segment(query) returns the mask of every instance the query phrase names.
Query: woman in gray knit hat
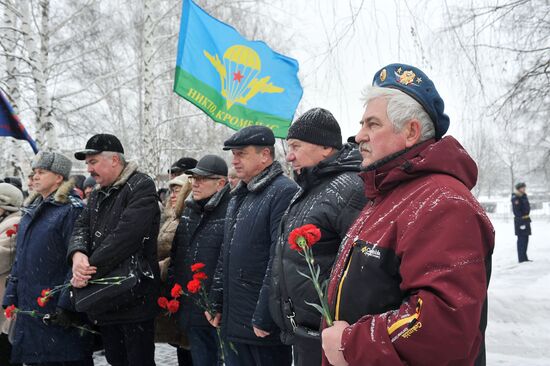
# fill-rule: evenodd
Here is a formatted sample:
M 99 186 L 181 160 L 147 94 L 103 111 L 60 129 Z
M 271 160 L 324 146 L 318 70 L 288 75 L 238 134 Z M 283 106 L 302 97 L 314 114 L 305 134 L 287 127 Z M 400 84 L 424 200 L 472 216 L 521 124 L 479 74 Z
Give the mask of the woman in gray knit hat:
M 23 194 L 18 188 L 8 183 L 0 183 L 0 298 L 4 297 L 6 278 L 10 272 L 15 258 L 16 237 L 21 216 L 20 208 L 23 201 Z M 0 314 L 0 365 L 12 365 L 9 361 L 9 357 L 11 353 L 11 346 L 7 335 L 11 320 L 6 319 L 2 311 Z

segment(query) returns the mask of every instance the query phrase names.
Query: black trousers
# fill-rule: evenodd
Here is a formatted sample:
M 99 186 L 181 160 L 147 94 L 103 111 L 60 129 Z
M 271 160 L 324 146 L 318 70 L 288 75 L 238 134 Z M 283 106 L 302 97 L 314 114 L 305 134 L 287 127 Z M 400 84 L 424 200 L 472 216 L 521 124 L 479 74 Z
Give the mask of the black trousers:
M 527 252 L 528 243 L 529 239 L 529 236 L 525 235 L 518 235 L 517 238 L 517 246 L 518 260 L 520 263 L 523 262 L 528 261 Z
M 232 351 L 228 343 L 225 345 L 226 349 L 225 366 L 291 366 L 292 362 L 292 351 L 290 346 L 260 346 L 233 342 L 233 345 L 238 354 Z
M 11 363 L 9 361 L 11 356 L 11 352 L 12 348 L 10 343 L 9 343 L 7 334 L 4 334 L 0 333 L 0 365 L 4 366 L 21 366 L 21 364 Z
M 308 338 L 296 337 L 292 346 L 293 350 L 294 366 L 320 366 L 322 363 L 322 348 L 320 339 L 312 339 Z
M 115 366 L 155 366 L 154 353 L 155 353 L 154 336 L 154 320 L 153 319 L 143 322 L 100 326 L 105 352 L 105 356 L 110 365 Z

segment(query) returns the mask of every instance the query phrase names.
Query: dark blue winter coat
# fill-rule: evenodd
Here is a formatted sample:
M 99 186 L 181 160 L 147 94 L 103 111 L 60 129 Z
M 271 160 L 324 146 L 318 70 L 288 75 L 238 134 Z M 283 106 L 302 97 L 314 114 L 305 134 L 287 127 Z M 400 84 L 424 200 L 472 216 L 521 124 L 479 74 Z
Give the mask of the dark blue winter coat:
M 192 278 L 191 265 L 200 262 L 205 264 L 203 271 L 208 277 L 203 283 L 204 288 L 209 292 L 223 241 L 226 213 L 230 197 L 229 191 L 230 187 L 228 185 L 208 199 L 204 207 L 191 197 L 187 200 L 173 241 L 169 272 L 169 283 L 172 287 L 176 283 L 180 284 L 186 292 L 186 285 Z M 178 323 L 185 331 L 191 327 L 201 327 L 212 328 L 204 316 L 204 311 L 195 302 L 199 295 L 195 294 L 193 298 L 182 296 L 180 300 L 180 307 L 177 315 Z
M 59 294 L 54 295 L 43 307 L 39 307 L 37 300 L 43 289 L 51 288 L 68 282 L 71 277 L 71 269 L 65 260 L 73 226 L 83 207 L 82 201 L 75 195 L 71 195 L 72 184 L 66 182 L 54 193 L 44 200 L 39 196 L 24 211 L 18 230 L 16 250 L 16 259 L 10 275 L 3 301 L 3 306 L 15 305 L 19 309 L 25 311 L 36 311 L 42 314 L 55 312 L 57 306 L 67 307 L 67 303 L 61 304 Z M 91 356 L 92 340 L 89 333 L 80 334 L 76 328 L 65 329 L 56 325 L 45 325 L 41 319 L 18 313 L 16 322 L 15 335 L 11 361 L 19 363 L 37 363 L 71 361 L 81 360 Z
M 522 194 L 517 192 L 512 194 L 512 198 L 511 199 L 514 216 L 515 235 L 520 236 L 527 236 L 531 235 L 531 220 L 529 216 L 530 212 L 530 205 L 528 199 L 527 194 Z
M 223 248 L 217 268 L 211 295 L 219 311 L 223 302 L 222 321 L 222 333 L 230 341 L 259 345 L 280 345 L 279 331 L 269 313 L 269 294 L 270 278 L 265 274 L 274 250 L 278 236 L 278 228 L 281 217 L 288 206 L 291 199 L 298 189 L 297 185 L 283 174 L 281 166 L 277 161 L 246 184 L 241 181 L 231 193 L 232 197 L 227 212 Z M 260 339 L 253 333 L 253 325 L 258 328 L 270 332 L 269 336 Z

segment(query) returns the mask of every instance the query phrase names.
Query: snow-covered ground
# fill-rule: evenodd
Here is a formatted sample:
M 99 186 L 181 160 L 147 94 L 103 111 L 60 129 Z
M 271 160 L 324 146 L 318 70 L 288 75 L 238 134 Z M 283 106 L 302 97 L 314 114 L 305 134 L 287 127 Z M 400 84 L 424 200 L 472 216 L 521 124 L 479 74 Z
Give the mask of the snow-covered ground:
M 532 235 L 529 242 L 528 256 L 533 262 L 517 264 L 516 240 L 512 219 L 492 218 L 496 234 L 492 276 L 489 288 L 489 317 L 486 335 L 487 351 L 487 365 L 510 366 L 550 366 L 550 218 L 537 217 L 532 224 Z

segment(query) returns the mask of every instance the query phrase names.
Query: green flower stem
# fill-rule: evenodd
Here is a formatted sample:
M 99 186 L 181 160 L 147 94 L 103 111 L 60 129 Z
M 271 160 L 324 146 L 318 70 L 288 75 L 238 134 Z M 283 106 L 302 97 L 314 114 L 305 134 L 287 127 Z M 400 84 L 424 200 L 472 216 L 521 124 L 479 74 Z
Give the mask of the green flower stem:
M 34 318 L 44 318 L 47 314 L 42 313 L 38 312 L 35 310 L 27 311 L 29 310 L 21 310 L 17 308 L 13 311 L 12 315 L 13 314 L 19 314 L 26 315 L 30 316 Z M 99 334 L 98 332 L 91 329 L 85 326 L 80 326 L 75 324 L 71 324 L 71 327 L 73 327 L 82 331 L 91 332 L 89 333 L 95 334 Z
M 92 280 L 88 280 L 88 284 L 92 284 L 113 285 L 120 285 L 123 281 L 129 277 L 123 276 L 115 276 L 113 277 L 109 277 Z M 65 283 L 54 287 L 50 290 L 48 295 L 44 297 L 47 299 L 51 297 L 55 294 L 71 286 L 70 281 L 69 283 Z
M 297 244 L 302 248 L 305 259 L 308 265 L 309 270 L 311 275 L 311 280 L 318 295 L 322 309 L 322 315 L 325 319 L 328 326 L 332 326 L 333 322 L 330 313 L 327 301 L 324 295 L 318 280 L 319 275 L 316 271 L 314 267 L 314 259 L 311 248 L 307 244 L 307 240 L 303 237 L 299 237 L 297 240 Z
M 200 295 L 201 299 L 197 302 L 201 308 L 208 312 L 211 318 L 214 318 L 216 314 L 212 308 L 209 300 L 208 299 L 208 295 L 201 282 Z M 216 326 L 216 331 L 221 352 L 221 357 L 222 363 L 225 359 L 225 343 L 221 336 L 221 328 Z M 229 345 L 232 346 L 232 344 Z

